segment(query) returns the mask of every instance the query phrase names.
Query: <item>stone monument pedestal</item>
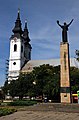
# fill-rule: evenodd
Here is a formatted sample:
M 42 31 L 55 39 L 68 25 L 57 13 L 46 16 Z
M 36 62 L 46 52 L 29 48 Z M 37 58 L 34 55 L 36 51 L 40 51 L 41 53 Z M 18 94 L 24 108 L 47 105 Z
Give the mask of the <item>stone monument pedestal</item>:
M 61 64 L 60 71 L 60 97 L 61 101 L 60 99 L 61 103 L 71 103 L 70 94 L 70 67 L 69 52 L 69 46 L 68 42 L 63 43 L 65 42 L 61 42 L 60 45 L 60 66 Z

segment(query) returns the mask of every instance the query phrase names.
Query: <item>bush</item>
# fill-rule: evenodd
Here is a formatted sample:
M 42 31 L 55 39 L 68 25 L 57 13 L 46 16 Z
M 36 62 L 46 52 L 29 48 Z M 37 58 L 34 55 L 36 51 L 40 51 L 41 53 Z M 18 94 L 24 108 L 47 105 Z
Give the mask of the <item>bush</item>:
M 28 106 L 33 105 L 38 103 L 36 101 L 32 101 L 28 100 L 24 101 L 16 100 L 18 101 L 14 101 L 7 104 L 10 106 Z
M 0 117 L 3 116 L 11 114 L 17 111 L 16 109 L 12 108 L 0 108 Z

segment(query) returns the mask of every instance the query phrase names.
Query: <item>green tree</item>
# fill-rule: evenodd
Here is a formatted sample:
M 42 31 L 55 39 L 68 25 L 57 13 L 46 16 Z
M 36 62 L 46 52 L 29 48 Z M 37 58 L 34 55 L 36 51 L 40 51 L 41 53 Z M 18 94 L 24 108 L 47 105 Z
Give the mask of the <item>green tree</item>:
M 10 92 L 10 94 L 13 98 L 15 96 L 19 96 L 19 99 L 22 99 L 24 95 L 25 96 L 26 96 L 29 89 L 30 89 L 31 85 L 31 75 L 29 74 L 20 74 L 19 78 L 17 79 L 19 80 L 12 81 L 10 84 L 10 88 L 9 86 Z
M 57 99 L 57 98 L 59 94 L 59 88 L 60 72 L 60 66 L 58 66 L 54 67 L 47 64 L 48 65 L 42 65 L 38 67 L 35 67 L 32 72 L 25 74 L 27 73 L 23 74 L 20 74 L 19 78 L 17 79 L 19 80 L 11 81 L 12 82 L 8 85 L 6 85 L 8 84 L 4 85 L 4 91 L 10 90 L 10 94 L 12 97 L 17 96 L 19 96 L 20 99 L 24 98 L 22 97 L 25 96 L 29 95 L 30 97 L 35 96 L 35 97 L 38 96 L 42 96 L 42 98 L 44 94 L 46 96 L 50 99 Z
M 7 90 L 9 89 L 8 80 L 6 80 L 3 87 L 2 88 L 2 89 L 5 95 L 6 94 L 7 96 Z
M 8 80 L 6 80 L 3 87 L 2 88 L 3 94 L 3 98 L 5 98 L 5 97 L 8 93 L 9 87 Z
M 79 68 L 73 67 L 71 67 L 70 70 L 70 75 L 71 85 L 71 89 L 72 93 L 77 93 L 77 90 L 79 90 Z M 76 50 L 75 52 L 76 56 L 76 60 L 79 61 L 79 50 Z
M 77 91 L 78 89 L 79 91 L 79 69 L 74 67 L 71 67 L 70 70 L 70 75 L 71 85 L 71 89 L 72 93 L 76 93 Z
M 52 99 L 56 99 L 57 97 L 58 95 L 59 97 L 59 87 L 60 73 L 60 66 L 58 66 L 54 67 L 47 64 L 48 65 L 42 65 L 38 67 L 35 67 L 33 71 L 32 72 L 34 76 L 34 78 L 36 82 L 36 94 L 38 95 L 42 95 L 43 97 L 43 94 L 47 96 L 48 98 Z

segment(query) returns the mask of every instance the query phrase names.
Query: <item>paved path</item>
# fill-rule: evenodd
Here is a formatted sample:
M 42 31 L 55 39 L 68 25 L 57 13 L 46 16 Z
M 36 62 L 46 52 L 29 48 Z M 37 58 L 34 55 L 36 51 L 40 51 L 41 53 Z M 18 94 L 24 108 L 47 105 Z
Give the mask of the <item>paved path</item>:
M 79 113 L 74 113 L 73 115 L 73 113 L 59 112 L 54 112 L 50 111 L 46 112 L 32 111 L 19 111 L 15 113 L 7 116 L 0 117 L 0 120 L 79 120 Z
M 27 107 L 21 108 L 20 111 L 16 112 L 13 114 L 1 117 L 0 116 L 0 120 L 79 120 L 79 107 L 78 105 L 74 106 L 76 105 L 66 105 L 68 106 L 64 105 L 65 106 L 58 104 L 40 104 L 42 105 L 38 105 Z

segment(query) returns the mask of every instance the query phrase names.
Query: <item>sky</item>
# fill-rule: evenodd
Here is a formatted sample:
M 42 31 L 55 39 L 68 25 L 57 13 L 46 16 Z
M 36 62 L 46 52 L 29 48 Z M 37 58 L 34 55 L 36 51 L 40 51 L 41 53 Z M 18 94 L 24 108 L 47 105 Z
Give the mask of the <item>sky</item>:
M 70 27 L 69 25 L 68 35 L 69 49 L 70 57 L 74 58 L 75 56 L 75 50 L 78 49 L 79 49 L 79 14 L 79 0 L 5 0 L 0 0 L 0 48 L 1 50 L 0 55 L 0 86 L 2 86 L 3 85 L 5 81 L 6 67 L 6 60 L 9 59 L 9 52 L 10 44 L 9 46 L 10 40 L 10 38 L 13 33 L 12 32 L 13 27 L 14 29 L 15 21 L 16 21 L 18 8 L 20 8 L 20 15 L 22 24 L 22 28 L 24 28 L 25 20 L 27 19 L 28 24 L 29 36 L 31 40 L 32 50 L 31 57 L 33 60 L 50 59 L 56 58 L 60 58 L 60 43 L 62 40 L 62 32 L 61 28 L 57 25 L 56 21 L 59 20 L 59 21 L 62 26 L 64 22 L 69 23 L 73 18 L 74 20 Z

